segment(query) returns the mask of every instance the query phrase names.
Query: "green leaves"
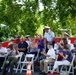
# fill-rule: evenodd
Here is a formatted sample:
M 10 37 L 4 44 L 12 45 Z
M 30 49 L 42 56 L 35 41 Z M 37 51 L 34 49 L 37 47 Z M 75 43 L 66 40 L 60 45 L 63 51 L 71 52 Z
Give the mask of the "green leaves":
M 46 25 L 50 26 L 51 30 L 52 30 L 57 33 L 60 33 L 60 31 L 58 31 L 58 28 L 68 28 L 66 29 L 70 28 L 72 31 L 74 35 L 76 31 L 73 29 L 76 28 L 76 0 L 22 0 L 23 2 L 23 4 L 19 4 L 15 1 L 17 0 L 0 0 L 0 23 L 1 23 L 5 24 L 10 27 L 10 31 L 9 35 L 11 33 L 12 36 L 16 35 L 14 34 L 24 35 L 28 34 L 32 36 L 34 36 L 35 33 L 38 32 L 40 33 L 41 31 L 37 28 L 43 27 L 40 25 Z M 42 11 L 39 11 L 39 2 L 41 2 L 44 8 Z

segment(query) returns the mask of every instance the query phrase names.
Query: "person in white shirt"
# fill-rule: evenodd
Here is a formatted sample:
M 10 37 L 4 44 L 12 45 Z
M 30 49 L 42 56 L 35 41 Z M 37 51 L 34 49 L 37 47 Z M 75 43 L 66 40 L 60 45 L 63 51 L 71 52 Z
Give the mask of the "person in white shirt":
M 0 41 L 0 70 L 1 70 L 2 65 L 5 58 L 5 54 L 7 53 L 7 49 L 3 47 L 2 48 L 2 43 Z
M 55 52 L 53 48 L 51 43 L 50 43 L 47 45 L 49 50 L 48 51 L 47 53 L 43 52 L 42 54 L 46 56 L 46 59 L 41 60 L 40 63 L 40 70 L 41 70 L 40 74 L 42 74 L 47 75 L 48 71 L 48 64 L 50 64 L 50 63 L 55 61 Z
M 26 41 L 29 47 L 30 43 L 30 35 L 26 35 Z
M 49 43 L 53 43 L 52 44 L 54 48 L 54 39 L 55 35 L 53 31 L 50 30 L 50 27 L 46 26 L 44 28 L 45 33 L 44 31 L 44 46 L 46 49 L 46 45 Z M 46 52 L 47 52 L 47 51 L 46 50 Z
M 64 38 L 68 39 L 67 40 L 67 43 L 71 46 L 69 47 L 71 52 L 72 49 L 74 49 L 73 43 L 72 45 L 70 38 L 69 40 L 69 34 L 65 32 L 64 33 Z
M 13 68 L 16 63 L 17 63 L 18 59 L 19 58 L 15 56 L 19 54 L 18 47 L 19 46 L 15 47 L 16 45 L 15 46 L 12 42 L 11 44 L 9 44 L 8 48 L 7 52 L 8 50 L 8 57 L 3 68 L 3 70 L 2 75 L 6 75 L 7 70 L 6 69 L 10 64 L 10 75 L 12 75 L 13 71 Z

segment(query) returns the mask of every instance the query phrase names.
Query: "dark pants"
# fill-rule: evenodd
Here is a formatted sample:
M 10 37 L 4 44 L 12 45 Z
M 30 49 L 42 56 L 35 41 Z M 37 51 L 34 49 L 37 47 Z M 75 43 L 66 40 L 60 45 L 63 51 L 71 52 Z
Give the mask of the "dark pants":
M 17 63 L 18 59 L 18 57 L 13 57 L 15 58 L 11 57 L 7 57 L 9 58 L 7 59 L 3 69 L 2 75 L 5 75 L 7 71 L 6 69 L 9 65 L 10 69 L 10 75 L 12 75 L 13 71 L 13 68 L 16 63 Z
M 0 70 L 2 66 L 4 61 L 5 57 L 0 57 Z

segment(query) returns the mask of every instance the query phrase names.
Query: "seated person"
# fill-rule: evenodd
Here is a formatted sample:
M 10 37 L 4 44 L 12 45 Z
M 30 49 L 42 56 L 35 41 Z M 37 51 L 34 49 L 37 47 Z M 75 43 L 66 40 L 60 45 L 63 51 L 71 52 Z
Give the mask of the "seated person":
M 3 64 L 3 62 L 5 58 L 5 54 L 7 53 L 7 48 L 6 50 L 3 46 L 2 48 L 2 43 L 0 41 L 0 71 Z
M 70 49 L 70 45 L 68 43 L 66 38 L 63 38 L 61 41 L 56 43 L 54 47 L 54 48 L 56 52 L 56 54 L 58 54 L 60 50 L 61 52 L 63 48 L 63 45 L 67 45 Z
M 23 52 L 26 56 L 26 54 L 28 50 L 27 47 L 28 49 L 28 45 L 25 41 L 25 38 L 23 37 L 20 38 L 20 43 L 18 44 L 18 48 L 19 52 Z
M 35 41 L 35 39 L 33 37 L 30 42 L 30 49 L 29 53 L 32 54 L 33 54 L 37 55 L 38 45 Z
M 37 32 L 35 35 L 35 43 L 38 43 L 39 39 L 39 36 Z
M 6 69 L 9 65 L 10 69 L 10 75 L 12 75 L 13 71 L 13 68 L 16 63 L 17 63 L 18 59 L 19 58 L 15 56 L 19 54 L 18 47 L 15 47 L 14 49 L 14 44 L 12 42 L 10 45 L 9 43 L 8 50 L 8 57 L 5 63 L 3 70 L 2 75 L 5 75 L 7 71 Z
M 71 50 L 72 53 L 75 54 L 74 65 L 76 68 L 76 39 L 74 42 L 74 49 Z
M 76 41 L 75 39 L 73 46 L 74 44 L 74 49 L 71 50 L 73 54 L 74 52 L 76 55 Z
M 20 35 L 16 34 L 14 39 L 17 39 L 15 40 L 19 39 L 19 36 Z
M 45 56 L 41 53 L 45 52 L 44 45 L 44 40 L 41 35 L 38 42 L 38 48 L 40 51 L 39 55 L 39 59 L 45 59 Z
M 43 51 L 44 47 L 44 41 L 41 35 L 38 42 L 38 49 L 40 49 L 40 51 Z
M 58 56 L 57 59 L 58 61 L 62 60 L 63 57 L 58 53 L 62 52 L 63 48 L 63 45 L 66 44 L 67 46 L 67 42 L 66 38 L 63 38 L 59 43 L 59 41 L 54 45 L 54 49 L 57 56 Z
M 57 69 L 58 74 L 59 72 L 58 67 L 61 65 L 69 65 L 72 60 L 73 57 L 71 51 L 69 50 L 68 49 L 67 45 L 65 45 L 63 46 L 63 50 L 64 51 L 60 52 L 60 55 L 64 58 L 60 61 L 55 61 L 55 63 L 53 67 L 53 69 L 51 73 L 51 75 L 55 75 L 53 74 L 56 69 Z
M 10 38 L 8 44 L 8 45 L 12 43 L 14 43 L 14 38 Z
M 42 54 L 46 56 L 46 59 L 40 60 L 40 67 L 41 73 L 39 74 L 47 75 L 48 71 L 48 64 L 50 64 L 50 63 L 55 61 L 55 52 L 52 46 L 52 44 L 49 44 L 47 45 L 49 50 L 48 51 L 46 54 L 45 52 Z

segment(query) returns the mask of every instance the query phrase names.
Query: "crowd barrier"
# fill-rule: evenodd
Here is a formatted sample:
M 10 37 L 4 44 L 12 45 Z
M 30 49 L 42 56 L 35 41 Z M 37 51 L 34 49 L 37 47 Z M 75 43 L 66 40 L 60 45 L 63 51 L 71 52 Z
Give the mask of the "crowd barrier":
M 9 42 L 8 40 L 7 42 L 3 42 L 2 45 L 3 47 L 7 47 Z M 62 38 L 56 38 L 54 39 L 55 43 L 60 41 Z M 17 44 L 21 41 L 19 39 L 15 39 L 14 42 L 15 43 Z M 72 45 L 74 42 L 75 39 L 76 41 L 76 38 L 70 38 Z
M 10 41 L 5 41 L 7 42 L 3 42 L 2 45 L 3 47 L 7 47 L 9 42 Z M 19 39 L 15 39 L 14 42 L 16 44 L 17 44 L 21 41 Z
M 56 38 L 54 39 L 55 43 L 60 41 L 62 38 Z M 76 38 L 70 38 L 72 45 L 76 39 Z

